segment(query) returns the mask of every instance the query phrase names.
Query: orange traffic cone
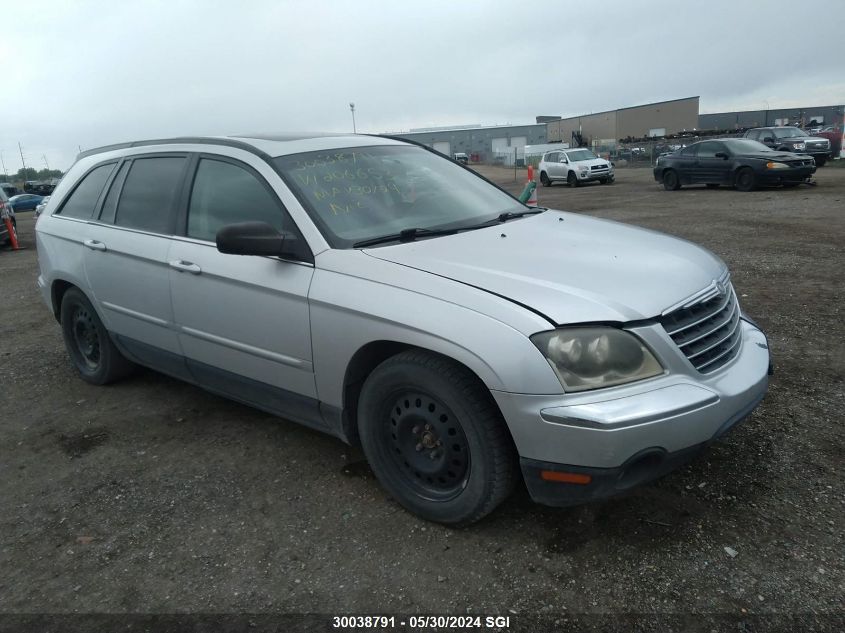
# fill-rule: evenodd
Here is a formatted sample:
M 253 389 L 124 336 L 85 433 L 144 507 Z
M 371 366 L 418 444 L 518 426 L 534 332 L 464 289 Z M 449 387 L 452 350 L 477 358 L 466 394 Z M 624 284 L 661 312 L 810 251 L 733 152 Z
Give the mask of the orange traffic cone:
M 17 240 L 16 231 L 9 215 L 4 214 L 3 220 L 6 228 L 8 232 L 11 245 L 14 251 L 20 250 L 20 248 Z
M 529 198 L 526 203 L 527 206 L 538 206 L 537 188 L 535 183 L 533 187 Z M 534 173 L 532 165 L 528 165 L 528 175 L 527 182 L 531 184 L 534 180 Z

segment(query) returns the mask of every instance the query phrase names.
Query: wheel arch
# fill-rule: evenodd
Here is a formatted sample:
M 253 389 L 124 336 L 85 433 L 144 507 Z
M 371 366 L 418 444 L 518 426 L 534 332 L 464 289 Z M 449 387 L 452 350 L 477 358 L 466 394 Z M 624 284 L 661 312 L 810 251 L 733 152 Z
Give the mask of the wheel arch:
M 462 367 L 477 380 L 479 384 L 489 393 L 489 389 L 478 373 L 453 356 L 421 346 L 392 340 L 377 340 L 366 343 L 355 352 L 347 365 L 344 375 L 342 394 L 343 400 L 341 419 L 343 435 L 350 444 L 359 445 L 358 420 L 358 402 L 366 379 L 382 362 L 404 351 L 415 350 L 444 358 Z M 489 395 L 490 401 L 501 416 L 501 410 L 493 397 Z M 512 442 L 513 437 L 505 420 L 505 426 Z
M 54 279 L 51 285 L 50 295 L 51 297 L 51 305 L 54 316 L 58 323 L 61 321 L 61 305 L 66 292 L 72 288 L 77 288 L 84 293 L 84 291 L 77 285 L 64 279 Z

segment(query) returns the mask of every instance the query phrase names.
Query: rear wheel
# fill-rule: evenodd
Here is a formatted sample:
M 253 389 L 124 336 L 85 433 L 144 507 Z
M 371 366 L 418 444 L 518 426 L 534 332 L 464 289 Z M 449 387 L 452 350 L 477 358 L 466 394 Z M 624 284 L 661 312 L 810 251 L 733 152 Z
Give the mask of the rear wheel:
M 383 486 L 405 508 L 427 520 L 454 525 L 472 523 L 490 512 L 509 495 L 517 479 L 516 453 L 503 419 L 485 386 L 466 368 L 444 357 L 423 351 L 411 350 L 390 358 L 377 367 L 365 381 L 358 407 L 359 432 L 363 449 L 375 474 Z
M 737 172 L 735 179 L 735 186 L 737 190 L 745 192 L 751 191 L 755 188 L 756 182 L 756 178 L 752 168 L 744 167 Z
M 540 181 L 542 185 L 542 186 L 547 187 L 551 186 L 552 183 L 547 174 L 544 170 L 540 175 Z
M 574 172 L 570 171 L 568 174 L 567 178 L 567 182 L 570 187 L 575 187 L 579 186 L 579 182 Z
M 60 319 L 65 345 L 73 363 L 83 380 L 93 384 L 102 385 L 112 382 L 127 375 L 135 366 L 124 357 L 115 346 L 93 307 L 85 295 L 77 288 L 70 288 L 65 294 L 62 300 L 60 312 Z
M 669 169 L 663 172 L 663 182 L 665 190 L 673 191 L 677 190 L 681 188 L 680 181 L 678 175 L 676 171 L 672 169 Z

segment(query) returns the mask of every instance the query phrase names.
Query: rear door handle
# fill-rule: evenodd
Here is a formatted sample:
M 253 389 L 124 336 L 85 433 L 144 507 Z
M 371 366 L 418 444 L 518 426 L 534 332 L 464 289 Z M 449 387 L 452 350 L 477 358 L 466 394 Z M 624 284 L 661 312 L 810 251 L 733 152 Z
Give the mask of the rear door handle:
M 105 244 L 99 241 L 95 240 L 87 239 L 89 240 L 84 240 L 84 246 L 92 250 L 106 251 L 107 249 Z
M 180 272 L 189 272 L 193 274 L 199 274 L 202 272 L 201 267 L 193 263 L 182 260 L 174 260 L 169 262 L 170 267 Z

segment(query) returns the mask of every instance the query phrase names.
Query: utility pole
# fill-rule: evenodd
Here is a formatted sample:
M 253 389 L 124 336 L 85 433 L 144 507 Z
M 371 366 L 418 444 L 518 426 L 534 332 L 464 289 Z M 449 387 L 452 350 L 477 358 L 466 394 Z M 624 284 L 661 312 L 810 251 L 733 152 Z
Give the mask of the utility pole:
M 42 157 L 44 161 L 46 167 L 49 173 L 50 170 L 48 161 L 45 154 L 42 154 Z
M 23 167 L 24 183 L 26 182 L 26 167 L 24 157 L 22 152 L 22 148 L 20 142 L 18 142 L 19 147 L 19 151 Z
M 3 158 L 3 153 L 1 149 L 0 151 L 0 163 L 2 163 L 4 177 L 4 181 L 8 181 L 8 176 L 6 168 L 4 159 Z
M 349 104 L 351 112 L 353 125 L 353 133 L 357 133 L 354 113 L 355 111 L 355 104 L 351 101 Z

